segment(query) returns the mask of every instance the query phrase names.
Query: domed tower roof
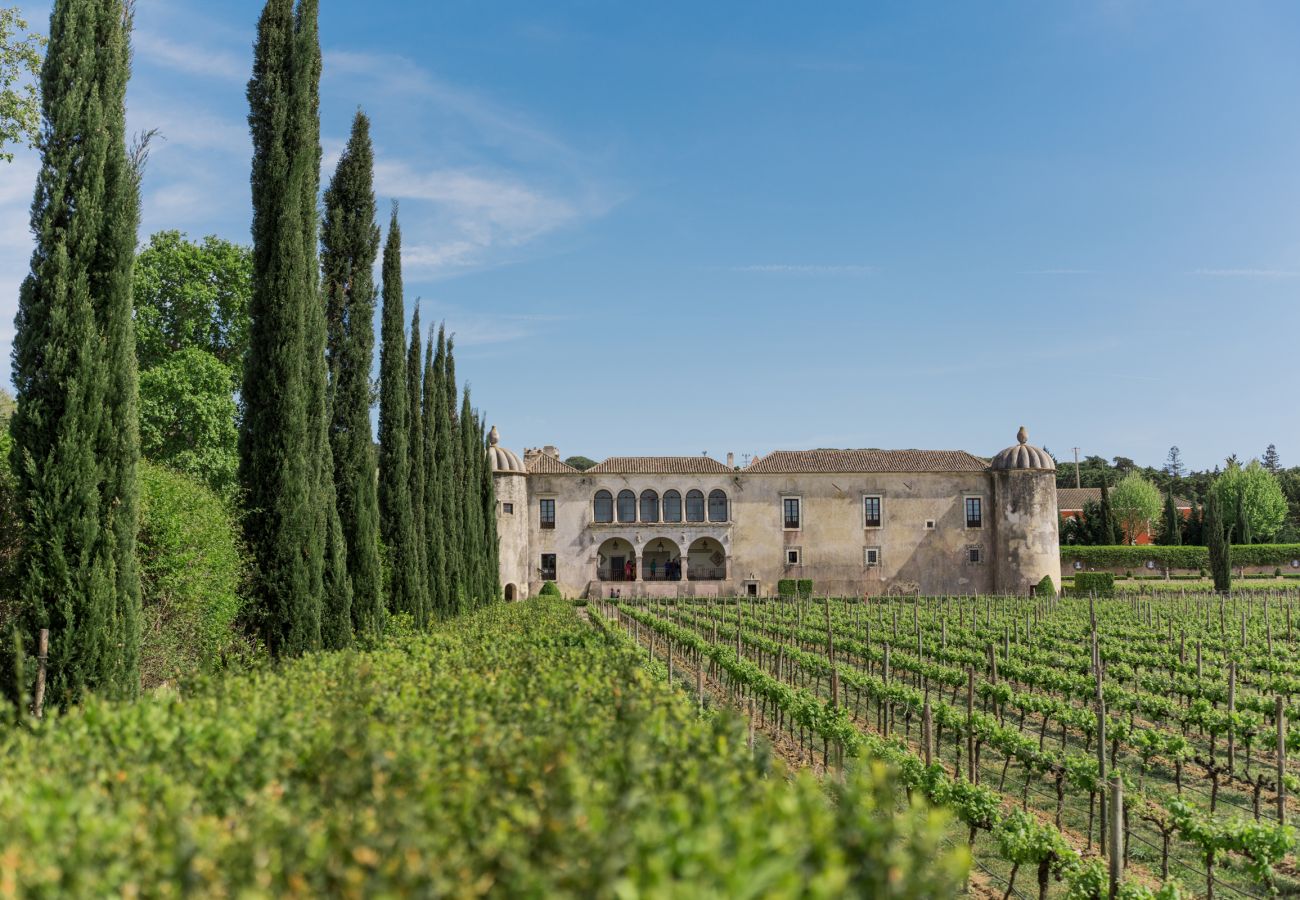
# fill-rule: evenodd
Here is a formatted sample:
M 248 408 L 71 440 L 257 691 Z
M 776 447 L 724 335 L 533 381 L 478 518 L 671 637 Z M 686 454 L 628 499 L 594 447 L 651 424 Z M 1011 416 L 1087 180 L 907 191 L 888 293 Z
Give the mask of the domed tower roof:
M 523 461 L 513 451 L 499 445 L 500 438 L 498 430 L 494 424 L 489 434 L 488 462 L 494 475 L 498 473 L 525 475 L 526 471 Z
M 1017 435 L 1018 443 L 998 453 L 991 462 L 991 469 L 996 470 L 1027 470 L 1052 471 L 1056 469 L 1055 462 L 1049 454 L 1040 448 L 1027 443 L 1027 432 L 1024 426 L 1021 426 Z

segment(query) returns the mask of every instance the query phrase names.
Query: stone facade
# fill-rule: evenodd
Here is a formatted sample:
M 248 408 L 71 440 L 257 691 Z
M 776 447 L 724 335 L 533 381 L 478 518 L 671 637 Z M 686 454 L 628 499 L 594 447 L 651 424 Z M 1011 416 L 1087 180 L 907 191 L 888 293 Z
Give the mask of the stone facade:
M 614 457 L 583 473 L 564 464 L 553 447 L 526 452 L 523 460 L 500 447 L 494 431 L 493 456 L 501 553 L 501 582 L 508 598 L 536 595 L 549 579 L 567 596 L 774 596 L 782 579 L 808 579 L 817 595 L 866 596 L 891 593 L 956 594 L 1025 594 L 1046 574 L 1059 587 L 1061 574 L 1054 469 L 1048 456 L 1022 440 L 990 461 L 959 451 L 777 451 L 739 469 L 705 457 Z

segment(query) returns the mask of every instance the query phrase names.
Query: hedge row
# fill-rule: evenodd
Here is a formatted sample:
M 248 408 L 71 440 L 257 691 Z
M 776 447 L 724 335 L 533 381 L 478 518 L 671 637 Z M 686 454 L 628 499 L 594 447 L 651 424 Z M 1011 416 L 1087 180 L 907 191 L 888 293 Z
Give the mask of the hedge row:
M 965 871 L 966 848 L 943 849 L 945 818 L 921 806 L 899 808 L 889 773 L 864 768 L 849 772 L 831 798 L 811 773 L 788 778 L 748 750 L 743 723 L 733 715 L 701 715 L 692 700 L 642 669 L 643 654 L 584 623 L 567 602 L 540 600 L 491 608 L 380 650 L 312 654 L 279 668 L 211 681 L 188 695 L 172 690 L 120 705 L 91 698 L 82 709 L 0 731 L 0 895 L 26 897 L 188 896 L 215 897 L 474 897 L 867 896 L 900 899 L 955 895 Z
M 1208 549 L 1203 546 L 1171 546 L 1153 545 L 1131 546 L 1096 546 L 1066 545 L 1061 547 L 1061 557 L 1064 564 L 1079 561 L 1088 566 L 1104 568 L 1117 567 L 1137 568 L 1145 566 L 1147 561 L 1154 561 L 1157 566 L 1178 569 L 1198 569 L 1208 567 Z M 1231 551 L 1232 565 L 1290 567 L 1292 561 L 1300 558 L 1300 544 L 1254 545 L 1234 545 Z

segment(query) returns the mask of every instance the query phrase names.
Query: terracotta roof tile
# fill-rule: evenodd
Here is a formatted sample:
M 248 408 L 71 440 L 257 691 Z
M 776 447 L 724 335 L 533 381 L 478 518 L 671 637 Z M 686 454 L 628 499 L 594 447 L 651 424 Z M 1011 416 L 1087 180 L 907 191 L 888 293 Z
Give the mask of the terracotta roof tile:
M 849 473 L 973 472 L 984 471 L 988 466 L 988 462 L 963 451 L 848 449 L 819 449 L 802 451 L 774 451 L 753 461 L 745 471 L 749 474 Z
M 540 453 L 526 460 L 525 466 L 529 474 L 581 474 L 578 470 L 568 465 L 562 461 L 545 453 Z
M 706 456 L 689 456 L 685 457 L 610 457 L 587 471 L 591 474 L 725 474 L 733 471 L 724 464 Z

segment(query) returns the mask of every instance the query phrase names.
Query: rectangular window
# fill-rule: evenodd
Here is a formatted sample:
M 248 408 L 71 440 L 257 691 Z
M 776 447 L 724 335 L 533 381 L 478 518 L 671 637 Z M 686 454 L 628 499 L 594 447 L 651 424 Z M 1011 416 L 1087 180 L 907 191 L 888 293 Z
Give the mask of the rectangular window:
M 513 503 L 503 503 L 503 513 L 506 515 L 513 515 L 514 511 L 514 507 Z
M 801 529 L 800 498 L 785 498 L 783 501 L 783 509 L 784 513 L 783 517 L 785 530 L 797 530 Z
M 877 528 L 881 527 L 882 521 L 882 504 L 880 496 L 866 496 L 864 499 L 864 527 L 869 528 Z
M 542 499 L 539 501 L 540 519 L 540 527 L 544 529 L 555 529 L 555 499 Z
M 556 554 L 541 554 L 541 578 L 545 581 L 555 581 L 557 569 L 556 558 Z
M 977 546 L 972 546 L 967 549 L 969 563 L 978 565 L 982 563 L 982 548 Z
M 982 498 L 978 497 L 967 497 L 965 500 L 965 507 L 966 527 L 969 529 L 978 529 L 982 528 Z
M 786 548 L 786 566 L 797 566 L 801 564 L 801 548 Z
M 864 549 L 864 563 L 866 567 L 878 567 L 880 564 L 880 547 L 868 547 Z

